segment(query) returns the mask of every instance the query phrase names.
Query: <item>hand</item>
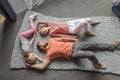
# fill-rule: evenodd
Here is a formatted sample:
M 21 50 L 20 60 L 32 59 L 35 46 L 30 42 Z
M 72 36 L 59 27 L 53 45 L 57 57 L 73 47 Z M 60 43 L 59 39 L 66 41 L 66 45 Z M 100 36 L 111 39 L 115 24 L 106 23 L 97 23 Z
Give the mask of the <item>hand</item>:
M 38 56 L 35 54 L 34 55 L 37 59 Z
M 25 63 L 27 67 L 32 67 L 32 65 L 26 62 Z
M 41 62 L 44 62 L 44 59 L 36 55 L 35 54 L 36 59 Z
M 80 42 L 80 40 L 79 39 L 75 39 L 75 42 Z

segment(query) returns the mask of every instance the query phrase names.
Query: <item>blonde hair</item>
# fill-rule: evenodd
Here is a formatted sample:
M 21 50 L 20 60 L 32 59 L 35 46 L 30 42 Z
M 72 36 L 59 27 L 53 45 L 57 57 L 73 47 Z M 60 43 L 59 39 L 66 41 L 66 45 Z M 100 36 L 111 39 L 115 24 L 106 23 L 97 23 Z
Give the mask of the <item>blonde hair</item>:
M 41 32 L 44 27 L 43 26 L 39 26 L 37 30 L 37 31 L 41 33 Z
M 49 25 L 45 24 L 40 24 L 37 30 L 40 34 L 42 36 L 46 36 L 43 34 L 41 34 L 43 28 L 45 28 Z
M 36 62 L 36 58 L 33 62 L 28 62 L 28 58 L 30 53 L 26 53 L 24 56 L 26 62 L 30 64 L 34 64 Z M 33 54 L 33 53 L 32 52 L 32 54 Z

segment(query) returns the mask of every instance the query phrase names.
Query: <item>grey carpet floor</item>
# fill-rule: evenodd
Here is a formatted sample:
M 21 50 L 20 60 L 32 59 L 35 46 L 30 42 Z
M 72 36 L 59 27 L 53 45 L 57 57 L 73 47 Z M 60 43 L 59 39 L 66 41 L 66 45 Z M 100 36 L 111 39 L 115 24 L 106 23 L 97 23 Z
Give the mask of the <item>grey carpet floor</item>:
M 69 70 L 73 69 L 75 70 L 92 71 L 105 73 L 109 73 L 116 74 L 120 75 L 120 51 L 118 50 L 116 50 L 112 52 L 110 51 L 99 51 L 95 52 L 95 53 L 99 60 L 103 62 L 107 65 L 107 69 L 104 70 L 96 69 L 91 63 L 88 59 L 77 59 L 69 61 L 63 60 L 64 59 L 55 60 L 52 62 L 48 69 L 63 70 Z M 90 17 L 93 19 L 97 19 L 101 20 L 101 23 L 93 27 L 90 25 L 89 24 L 89 29 L 97 34 L 96 35 L 95 37 L 87 37 L 83 35 L 83 31 L 82 30 L 77 34 L 82 42 L 83 41 L 98 42 L 109 43 L 113 43 L 116 39 L 120 39 L 120 31 L 119 20 L 115 17 L 110 17 L 99 16 L 95 17 Z M 17 36 L 16 39 L 12 54 L 11 58 L 10 69 L 18 69 L 27 68 L 24 63 L 24 59 L 20 49 L 19 42 L 19 40 Z M 77 19 L 79 18 L 59 18 L 47 16 L 42 14 L 38 13 L 39 15 L 35 21 L 36 24 L 38 20 L 43 21 L 65 21 Z M 43 57 L 44 59 L 45 57 L 45 56 L 44 52 L 40 51 L 36 48 L 36 45 L 38 41 L 48 40 L 50 38 L 49 36 L 42 38 L 37 32 L 37 36 L 33 45 L 33 52 L 38 55 Z M 36 13 L 37 12 L 28 11 L 25 15 L 22 26 L 19 32 L 18 33 L 25 31 L 29 29 L 30 29 L 29 20 L 29 16 L 34 13 Z

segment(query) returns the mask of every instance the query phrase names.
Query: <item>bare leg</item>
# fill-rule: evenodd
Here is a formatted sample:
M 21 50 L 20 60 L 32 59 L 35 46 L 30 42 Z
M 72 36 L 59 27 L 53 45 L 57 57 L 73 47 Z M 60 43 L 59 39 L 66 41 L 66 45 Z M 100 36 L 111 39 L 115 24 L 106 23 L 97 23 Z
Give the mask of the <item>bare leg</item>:
M 93 20 L 91 18 L 87 18 L 85 19 L 89 24 L 94 25 L 96 25 L 100 23 L 100 20 L 97 19 Z

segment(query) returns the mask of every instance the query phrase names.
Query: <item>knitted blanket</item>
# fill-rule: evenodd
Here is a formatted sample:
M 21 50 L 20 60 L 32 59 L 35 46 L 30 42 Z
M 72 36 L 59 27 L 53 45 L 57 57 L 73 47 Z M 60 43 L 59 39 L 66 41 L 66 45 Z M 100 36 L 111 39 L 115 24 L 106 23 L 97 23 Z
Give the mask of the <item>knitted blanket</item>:
M 67 70 L 76 69 L 74 70 L 79 70 L 92 71 L 105 73 L 120 74 L 120 51 L 118 50 L 116 50 L 112 52 L 110 51 L 99 51 L 95 52 L 95 54 L 99 60 L 105 63 L 107 67 L 108 68 L 104 70 L 96 69 L 91 63 L 88 59 L 77 59 L 69 61 L 63 60 L 64 59 L 55 60 L 51 63 L 48 69 L 63 70 L 61 69 Z M 97 17 L 90 17 L 93 19 L 98 19 L 102 22 L 101 23 L 93 27 L 90 25 L 88 26 L 90 30 L 96 33 L 96 36 L 94 37 L 88 37 L 84 36 L 82 29 L 77 35 L 79 38 L 80 36 L 80 40 L 85 41 L 96 42 L 113 43 L 115 40 L 120 38 L 120 25 L 119 20 L 115 17 L 109 17 L 99 16 Z M 16 39 L 14 47 L 11 58 L 10 69 L 15 69 L 28 68 L 25 65 L 23 56 L 19 44 L 20 42 L 17 36 Z M 65 21 L 77 19 L 79 18 L 59 18 L 48 16 L 38 13 L 38 17 L 35 21 L 36 24 L 39 20 L 42 21 Z M 48 40 L 50 38 L 49 36 L 45 37 L 44 38 L 39 35 L 39 33 L 37 33 L 37 36 L 33 45 L 33 52 L 37 55 L 41 56 L 41 57 L 45 58 L 45 54 L 37 49 L 36 45 L 38 41 Z M 36 13 L 37 12 L 28 11 L 25 15 L 22 26 L 19 32 L 18 31 L 18 35 L 19 33 L 27 30 L 30 29 L 29 20 L 29 16 L 34 13 Z

